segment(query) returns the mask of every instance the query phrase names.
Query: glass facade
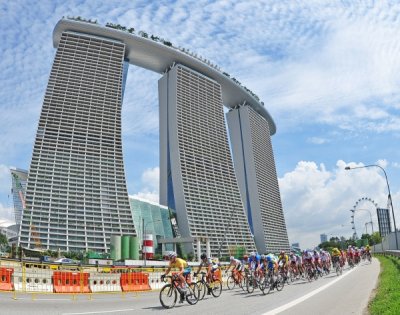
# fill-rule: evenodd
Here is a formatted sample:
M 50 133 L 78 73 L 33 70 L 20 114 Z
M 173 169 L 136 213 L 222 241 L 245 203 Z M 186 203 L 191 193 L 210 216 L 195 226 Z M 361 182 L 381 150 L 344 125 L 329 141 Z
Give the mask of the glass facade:
M 160 238 L 174 238 L 168 208 L 152 202 L 133 197 L 129 197 L 134 224 L 136 228 L 137 234 L 141 244 L 143 240 L 143 234 L 153 234 L 154 248 L 157 253 L 161 253 L 161 244 L 158 244 L 157 239 Z M 172 244 L 166 244 L 164 250 L 166 251 L 173 250 Z M 143 222 L 144 224 L 144 232 L 143 229 Z

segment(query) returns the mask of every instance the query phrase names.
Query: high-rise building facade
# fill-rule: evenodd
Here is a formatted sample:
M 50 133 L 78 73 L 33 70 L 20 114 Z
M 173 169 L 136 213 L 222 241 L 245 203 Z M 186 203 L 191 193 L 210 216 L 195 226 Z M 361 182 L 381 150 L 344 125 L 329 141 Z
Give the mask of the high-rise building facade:
M 240 195 L 231 157 L 225 125 L 220 85 L 215 81 L 182 65 L 176 65 L 159 80 L 160 122 L 160 202 L 176 211 L 179 228 L 183 237 L 207 237 L 210 241 L 212 255 L 229 254 L 229 246 L 244 246 L 249 252 L 255 248 L 249 228 Z M 193 251 L 190 245 L 186 250 Z
M 25 170 L 14 168 L 10 168 L 11 175 L 12 181 L 12 190 L 11 188 L 13 198 L 14 212 L 15 222 L 17 227 L 18 233 L 22 218 L 23 212 L 25 208 L 25 202 L 26 188 L 28 176 L 28 172 Z
M 320 242 L 322 243 L 327 242 L 328 238 L 326 234 L 320 234 Z
M 377 208 L 377 216 L 378 220 L 379 230 L 381 237 L 383 237 L 391 233 L 392 232 L 390 216 L 389 211 L 389 209 L 379 208 Z
M 235 163 L 235 169 L 250 228 L 253 234 L 258 251 L 262 253 L 272 252 L 276 252 L 283 249 L 289 250 L 289 244 L 281 200 L 269 129 L 268 122 L 249 106 L 243 105 L 231 110 L 226 114 L 227 118 L 233 155 Z
M 136 235 L 127 193 L 122 153 L 121 132 L 121 112 L 123 88 L 127 64 L 124 60 L 125 54 L 125 44 L 119 40 L 71 31 L 63 31 L 60 37 L 45 96 L 36 137 L 30 169 L 26 195 L 26 208 L 23 214 L 19 243 L 24 247 L 39 247 L 47 249 L 70 251 L 90 250 L 101 251 L 108 251 L 111 234 Z

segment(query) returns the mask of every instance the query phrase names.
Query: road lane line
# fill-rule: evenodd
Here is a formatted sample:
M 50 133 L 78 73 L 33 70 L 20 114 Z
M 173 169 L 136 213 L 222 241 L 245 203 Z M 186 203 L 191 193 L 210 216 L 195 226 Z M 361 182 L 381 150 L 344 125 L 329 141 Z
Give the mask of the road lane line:
M 357 268 L 352 268 L 352 269 L 336 279 L 309 293 L 301 297 L 286 304 L 271 311 L 261 314 L 264 315 L 274 315 L 284 311 L 302 302 L 319 293 L 345 277 L 355 270 Z
M 111 313 L 124 312 L 129 311 L 133 311 L 136 309 L 123 309 L 121 310 L 100 311 L 85 312 L 73 313 L 62 313 L 62 315 L 79 315 L 96 314 Z

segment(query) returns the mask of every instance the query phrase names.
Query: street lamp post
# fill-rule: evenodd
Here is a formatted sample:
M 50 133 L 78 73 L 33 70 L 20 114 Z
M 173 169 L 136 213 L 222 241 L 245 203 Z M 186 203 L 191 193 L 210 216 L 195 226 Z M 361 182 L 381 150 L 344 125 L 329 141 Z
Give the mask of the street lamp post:
M 388 193 L 388 198 L 389 198 L 392 211 L 393 220 L 395 237 L 396 241 L 396 249 L 398 250 L 399 248 L 398 243 L 397 230 L 395 218 L 394 211 L 391 194 L 388 180 L 386 172 L 384 168 L 378 165 L 374 164 L 370 165 L 369 165 L 357 167 L 352 167 L 352 168 L 348 166 L 345 167 L 345 170 L 351 170 L 360 168 L 377 167 L 381 169 L 384 173 L 387 185 Z

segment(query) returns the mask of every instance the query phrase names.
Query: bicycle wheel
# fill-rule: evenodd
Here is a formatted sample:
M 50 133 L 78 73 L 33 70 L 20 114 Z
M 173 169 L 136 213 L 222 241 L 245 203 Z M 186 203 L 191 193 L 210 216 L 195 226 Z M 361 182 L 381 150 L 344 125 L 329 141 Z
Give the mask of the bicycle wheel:
M 236 284 L 236 283 L 232 275 L 230 276 L 229 276 L 226 283 L 227 285 L 228 290 L 230 290 L 234 289 L 234 288 Z
M 266 277 L 262 276 L 259 280 L 258 282 L 258 286 L 263 294 L 266 294 L 264 293 L 266 286 L 265 281 L 266 283 Z
M 188 284 L 186 296 L 186 301 L 191 305 L 192 305 L 196 304 L 199 300 L 200 293 L 199 288 L 196 283 L 191 283 L 189 284 Z
M 254 278 L 252 276 L 248 276 L 246 280 L 246 289 L 248 293 L 253 293 L 254 289 Z
M 210 283 L 210 287 L 212 295 L 217 298 L 218 297 L 221 295 L 222 289 L 222 282 L 218 279 L 217 279 Z
M 340 269 L 341 269 L 339 264 L 336 264 L 335 268 L 337 276 L 339 276 L 341 274 Z
M 161 290 L 160 292 L 159 299 L 162 306 L 167 309 L 172 308 L 175 306 L 177 299 L 177 291 L 173 285 L 171 284 L 166 284 Z
M 239 283 L 239 287 L 244 291 L 246 290 L 246 278 L 244 277 L 242 277 Z
M 275 288 L 276 286 L 277 291 L 282 291 L 282 290 L 284 286 L 284 282 L 282 278 L 280 277 L 279 276 L 275 283 Z
M 205 283 L 204 283 L 200 280 L 196 282 L 197 288 L 198 286 L 199 294 L 199 300 L 203 300 L 205 296 L 207 289 L 207 287 Z

